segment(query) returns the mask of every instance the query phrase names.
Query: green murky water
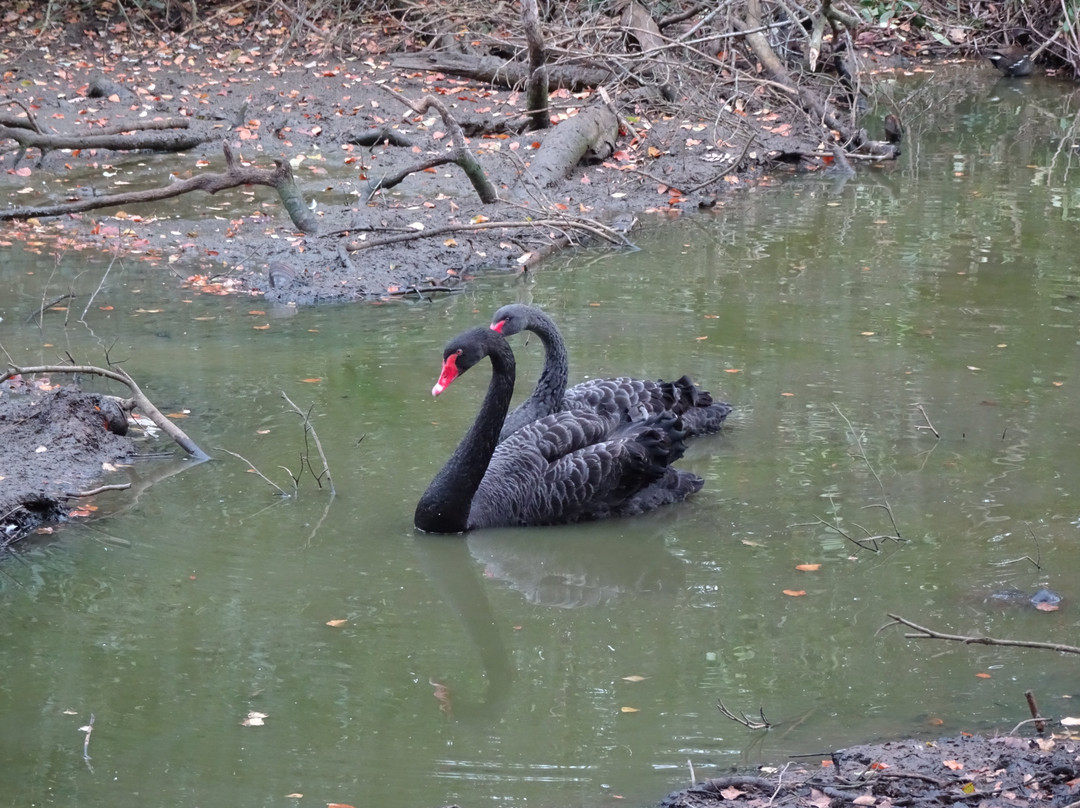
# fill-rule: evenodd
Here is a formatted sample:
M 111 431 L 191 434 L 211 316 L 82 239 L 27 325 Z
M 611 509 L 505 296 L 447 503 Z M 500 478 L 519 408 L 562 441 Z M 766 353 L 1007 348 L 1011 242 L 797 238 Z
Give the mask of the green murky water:
M 644 806 L 697 775 L 889 737 L 1006 729 L 1025 717 L 1021 693 L 1033 688 L 1048 714 L 1075 713 L 1075 669 L 1070 661 L 1034 652 L 905 641 L 897 629 L 877 633 L 891 611 L 948 631 L 1076 643 L 1080 458 L 1075 401 L 1080 338 L 1076 167 L 1064 136 L 1077 107 L 1067 88 L 1037 81 L 994 85 L 985 70 L 948 78 L 932 100 L 908 81 L 910 146 L 900 163 L 868 169 L 849 181 L 811 176 L 739 195 L 719 209 L 640 234 L 638 253 L 575 256 L 528 279 L 481 277 L 465 295 L 427 303 L 274 312 L 257 300 L 209 299 L 176 291 L 174 279 L 130 261 L 114 268 L 83 325 L 51 311 L 40 328 L 23 317 L 55 292 L 95 290 L 106 263 L 81 254 L 52 259 L 8 251 L 0 340 L 16 362 L 52 361 L 64 351 L 97 362 L 106 346 L 165 411 L 191 410 L 182 425 L 218 459 L 202 466 L 138 464 L 142 493 L 101 496 L 97 514 L 2 562 L 0 641 L 0 789 L 9 805 L 444 805 L 604 805 L 617 795 Z M 553 314 L 571 345 L 572 379 L 623 373 L 694 377 L 739 408 L 725 434 L 696 440 L 683 463 L 707 479 L 693 501 L 634 520 L 559 529 L 487 531 L 461 539 L 415 536 L 412 506 L 476 412 L 487 374 L 474 370 L 437 401 L 429 396 L 445 340 L 512 300 L 532 300 Z M 218 448 L 238 452 L 283 486 L 304 448 L 301 424 L 280 393 L 313 410 L 339 494 L 332 500 L 308 478 L 288 501 Z M 986 605 L 990 591 L 1048 585 L 1067 598 L 1057 613 Z M 717 698 L 738 712 L 764 711 L 777 727 L 756 736 L 718 715 Z M 888 503 L 904 540 L 863 551 L 827 525 L 858 535 L 889 533 Z M 538 340 L 515 339 L 522 379 L 535 379 L 542 359 Z M 240 726 L 250 710 L 266 714 L 265 727 Z M 93 713 L 87 760 L 82 730 Z

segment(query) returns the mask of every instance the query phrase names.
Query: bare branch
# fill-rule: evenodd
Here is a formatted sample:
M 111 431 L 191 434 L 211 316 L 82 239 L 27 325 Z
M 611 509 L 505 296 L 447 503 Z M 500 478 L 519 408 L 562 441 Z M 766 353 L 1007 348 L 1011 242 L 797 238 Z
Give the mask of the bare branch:
M 916 639 L 938 639 L 969 644 L 975 644 L 997 646 L 1031 648 L 1055 651 L 1063 653 L 1080 654 L 1080 647 L 1057 643 L 1000 639 L 988 637 L 947 634 L 917 624 L 901 616 L 889 612 L 888 616 L 893 622 L 880 627 L 878 633 L 893 625 L 900 624 L 913 629 L 918 633 L 906 633 L 904 637 Z

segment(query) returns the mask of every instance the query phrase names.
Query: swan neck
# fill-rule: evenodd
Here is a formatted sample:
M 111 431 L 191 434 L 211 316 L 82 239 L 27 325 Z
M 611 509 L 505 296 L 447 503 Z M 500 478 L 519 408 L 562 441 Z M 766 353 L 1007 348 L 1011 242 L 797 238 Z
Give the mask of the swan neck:
M 516 371 L 513 355 L 508 345 L 498 336 L 499 341 L 490 350 L 492 373 L 487 392 L 476 418 L 448 461 L 436 476 L 418 505 L 414 522 L 417 528 L 426 532 L 443 533 L 460 533 L 469 529 L 472 502 L 480 486 L 494 453 L 512 396 Z

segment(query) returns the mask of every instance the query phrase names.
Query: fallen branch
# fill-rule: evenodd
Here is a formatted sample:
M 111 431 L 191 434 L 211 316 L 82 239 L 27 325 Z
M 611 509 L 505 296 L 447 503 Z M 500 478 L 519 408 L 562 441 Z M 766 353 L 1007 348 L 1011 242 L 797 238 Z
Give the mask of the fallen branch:
M 614 244 L 625 244 L 626 240 L 620 237 L 614 230 L 596 222 L 584 222 L 572 219 L 541 219 L 535 220 L 483 222 L 452 225 L 421 231 L 414 231 L 373 241 L 352 241 L 347 247 L 351 252 L 424 238 L 441 236 L 449 233 L 502 228 L 522 228 L 533 229 L 541 227 L 555 227 L 584 231 Z
M 86 491 L 76 492 L 70 492 L 63 495 L 68 498 L 80 498 L 94 496 L 106 491 L 121 490 L 126 490 L 131 488 L 132 485 L 129 481 L 128 483 L 103 485 Z
M 1057 643 L 1000 639 L 990 637 L 947 634 L 917 624 L 899 615 L 888 613 L 888 617 L 893 621 L 881 627 L 877 633 L 894 625 L 903 625 L 913 629 L 918 633 L 905 633 L 905 638 L 922 639 L 938 639 L 969 644 L 976 644 L 994 646 L 1017 647 L 1040 649 L 1080 655 L 1080 647 Z
M 772 725 L 764 715 L 763 711 L 763 707 L 759 707 L 760 722 L 744 714 L 740 717 L 735 715 L 730 709 L 726 707 L 722 700 L 718 699 L 717 704 L 718 710 L 726 717 L 733 721 L 753 730 L 766 729 L 772 728 Z
M 433 96 L 425 96 L 421 101 L 413 101 L 388 87 L 383 87 L 386 91 L 418 114 L 423 114 L 433 107 L 438 111 L 451 137 L 452 151 L 448 161 L 452 161 L 460 167 L 469 179 L 483 203 L 488 204 L 495 202 L 499 196 L 487 177 L 482 167 L 468 147 L 461 128 L 448 109 L 441 101 Z M 376 186 L 388 187 L 381 180 Z M 425 163 L 424 168 L 433 167 Z
M 86 365 L 47 365 L 22 367 L 9 364 L 9 370 L 0 375 L 0 384 L 16 375 L 26 375 L 42 373 L 54 374 L 59 373 L 95 375 L 110 379 L 121 383 L 128 387 L 132 394 L 131 399 L 120 403 L 125 410 L 137 408 L 152 420 L 154 424 L 167 434 L 191 456 L 198 461 L 210 460 L 209 456 L 171 420 L 161 413 L 157 408 L 145 395 L 129 374 L 122 369 L 108 369 Z
M 275 189 L 294 224 L 303 233 L 316 233 L 318 222 L 307 207 L 297 186 L 289 162 L 276 160 L 274 170 L 239 165 L 228 143 L 224 143 L 223 148 L 227 169 L 225 173 L 213 173 L 203 174 L 162 187 L 84 199 L 55 205 L 32 208 L 17 208 L 0 211 L 0 220 L 28 219 L 38 217 L 57 216 L 116 206 L 154 202 L 179 196 L 192 191 L 200 190 L 212 194 L 225 190 L 246 185 L 264 185 Z
M 528 65 L 491 56 L 480 57 L 443 51 L 435 53 L 402 54 L 393 60 L 393 67 L 447 73 L 475 79 L 503 87 L 512 88 L 527 85 L 532 71 Z M 547 80 L 549 89 L 565 88 L 575 91 L 602 84 L 614 78 L 614 72 L 609 69 L 600 69 L 570 65 L 553 65 L 547 65 Z
M 147 150 L 159 152 L 175 152 L 188 150 L 216 136 L 212 134 L 176 130 L 177 124 L 173 121 L 166 131 L 153 126 L 133 124 L 118 125 L 98 134 L 64 134 L 33 131 L 21 126 L 9 126 L 0 124 L 0 139 L 10 139 L 16 141 L 24 152 L 27 148 L 39 148 L 43 157 L 50 151 L 66 149 L 100 149 L 116 151 L 136 151 Z

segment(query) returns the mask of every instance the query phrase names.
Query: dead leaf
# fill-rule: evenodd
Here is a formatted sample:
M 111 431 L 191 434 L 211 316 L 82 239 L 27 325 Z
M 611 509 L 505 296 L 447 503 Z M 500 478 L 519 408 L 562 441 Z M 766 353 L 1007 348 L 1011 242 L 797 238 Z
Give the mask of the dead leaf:
M 648 678 L 640 675 L 632 675 L 628 676 L 622 677 L 623 680 L 633 682 L 638 682 L 643 681 Z
M 620 712 L 625 713 L 635 713 L 640 711 L 639 708 L 625 706 L 620 708 Z
M 807 594 L 805 590 L 795 590 L 785 589 L 782 594 L 792 597 L 799 597 L 804 596 Z
M 348 619 L 333 619 L 326 622 L 326 625 L 330 627 L 335 627 L 335 628 L 344 626 L 348 624 Z
M 816 571 L 820 569 L 821 565 L 820 563 L 811 563 L 809 564 L 802 564 L 796 565 L 796 569 L 802 571 Z
M 956 760 L 943 760 L 943 765 L 953 771 L 962 770 L 964 767 L 962 763 Z

